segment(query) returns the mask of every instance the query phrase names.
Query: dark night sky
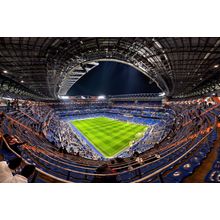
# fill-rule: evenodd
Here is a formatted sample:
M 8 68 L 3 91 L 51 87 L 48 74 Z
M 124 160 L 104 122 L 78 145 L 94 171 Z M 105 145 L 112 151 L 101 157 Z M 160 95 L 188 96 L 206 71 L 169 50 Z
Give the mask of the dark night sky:
M 145 93 L 150 93 L 148 92 L 156 93 L 161 91 L 155 83 L 149 84 L 150 79 L 146 76 L 137 70 L 130 66 L 125 64 L 114 62 L 100 62 L 98 66 L 90 71 L 89 73 L 85 75 L 72 86 L 67 95 L 71 96 L 78 95 L 92 95 L 96 96 L 101 95 L 111 95 L 124 94 Z

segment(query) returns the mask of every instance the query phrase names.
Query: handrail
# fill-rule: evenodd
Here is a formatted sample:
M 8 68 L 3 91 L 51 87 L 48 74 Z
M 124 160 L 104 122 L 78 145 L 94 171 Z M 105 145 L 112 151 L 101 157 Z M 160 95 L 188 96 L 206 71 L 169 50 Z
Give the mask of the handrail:
M 207 134 L 197 143 L 191 148 L 182 155 L 175 160 L 170 163 L 162 168 L 150 174 L 149 175 L 135 181 L 132 183 L 137 183 L 142 182 L 142 181 L 150 178 L 160 173 L 164 170 L 171 166 L 181 159 L 185 156 L 190 152 L 199 144 L 213 132 L 215 128 L 213 126 L 213 129 Z
M 97 174 L 87 173 L 76 171 L 71 170 L 69 169 L 58 166 L 56 167 L 58 167 L 68 171 L 70 171 L 74 173 L 78 173 L 86 175 L 95 176 L 112 176 L 125 173 L 128 172 L 130 171 L 119 172 L 121 173 L 107 174 L 108 175 L 104 174 Z M 70 182 L 63 179 L 61 179 L 45 172 L 37 168 L 38 171 L 46 175 L 47 176 L 49 176 L 53 178 L 55 177 L 56 180 L 63 182 Z M 20 155 L 19 155 L 10 148 L 7 143 L 5 139 L 5 141 L 10 150 L 18 156 L 20 157 Z M 48 163 L 53 165 L 55 165 L 45 160 L 44 159 L 37 156 L 39 158 L 42 160 L 43 160 Z M 139 167 L 135 168 L 135 169 L 139 169 L 141 167 Z M 27 161 L 23 159 L 26 163 L 28 163 Z M 189 151 L 190 151 L 193 149 L 191 148 Z M 134 168 L 133 170 L 134 171 Z
M 30 115 L 19 109 L 18 111 L 20 112 L 29 118 L 36 123 L 39 124 L 39 121 L 38 121 L 32 117 Z
M 70 170 L 72 169 L 62 167 L 56 164 L 54 164 L 48 161 L 43 158 L 40 157 L 34 153 L 31 152 L 34 156 L 35 157 L 39 158 L 40 160 L 44 161 L 49 164 L 62 169 L 70 172 L 75 173 L 81 174 L 89 176 L 97 176 L 101 177 L 110 176 L 115 176 L 130 172 L 132 172 L 141 168 L 145 166 L 147 166 L 152 163 L 154 162 L 156 161 L 154 161 L 150 163 L 146 164 L 133 168 L 133 170 L 131 171 L 125 170 L 127 171 L 118 172 L 107 174 L 88 173 L 86 172 L 74 170 Z M 182 147 L 181 145 L 176 151 Z M 167 157 L 167 155 L 165 156 L 159 159 L 161 159 L 165 157 Z M 172 151 L 171 153 L 167 154 L 169 155 L 173 153 Z M 184 145 L 188 143 L 188 142 L 184 144 Z M 190 150 L 192 149 L 191 147 Z M 200 133 L 199 131 L 198 133 Z
M 11 117 L 7 115 L 4 116 L 7 118 L 7 119 L 12 121 L 13 122 L 18 124 L 22 127 L 34 133 L 35 133 L 36 136 L 41 136 L 39 134 L 32 129 L 22 123 L 17 120 L 16 120 Z
M 160 169 L 151 174 L 133 182 L 139 182 L 143 180 L 147 179 L 155 175 L 159 172 L 160 172 L 170 166 L 190 152 L 192 150 L 212 132 L 213 132 L 214 128 L 213 126 L 213 129 L 207 134 L 197 143 L 191 148 L 184 153 L 184 154 L 174 161 Z M 128 172 L 132 172 L 130 171 L 126 171 L 109 174 L 97 174 L 93 173 L 78 172 L 61 167 L 62 169 L 77 173 L 84 174 L 84 175 L 99 176 L 111 176 L 121 174 Z M 47 173 L 37 168 L 38 171 L 44 175 L 48 176 L 59 181 L 64 182 L 70 182 Z M 2 135 L 3 140 L 6 144 L 9 149 L 16 155 L 21 158 L 28 164 L 30 164 L 25 160 L 19 155 L 11 149 L 7 142 Z M 140 168 L 144 166 L 146 166 L 146 164 L 141 166 L 140 166 L 133 169 L 133 171 Z M 203 113 L 204 114 L 208 112 L 212 110 L 208 109 L 210 110 Z M 45 159 L 38 157 L 42 160 L 44 160 Z M 45 162 L 49 163 L 48 161 Z M 59 165 L 58 167 L 60 167 Z
M 55 164 L 53 164 L 46 160 L 37 156 L 37 155 L 33 153 L 31 153 L 35 155 L 35 157 L 37 157 L 49 164 L 50 164 L 63 169 L 64 170 L 71 171 L 69 172 L 76 173 L 85 175 L 96 176 L 115 176 L 117 175 L 127 173 L 132 171 L 125 170 L 127 171 L 118 172 L 110 174 L 103 174 L 89 173 L 73 170 L 66 168 L 64 168 Z M 143 165 L 133 168 L 132 172 L 133 171 L 137 170 L 154 162 L 156 162 L 154 161 L 152 162 Z M 169 155 L 173 153 L 174 152 L 170 152 L 168 155 Z M 188 143 L 187 141 L 185 144 L 184 142 L 184 145 Z M 161 159 L 164 158 L 163 156 L 162 158 L 159 159 Z M 177 151 L 179 149 L 178 147 Z M 166 157 L 167 155 L 165 156 Z

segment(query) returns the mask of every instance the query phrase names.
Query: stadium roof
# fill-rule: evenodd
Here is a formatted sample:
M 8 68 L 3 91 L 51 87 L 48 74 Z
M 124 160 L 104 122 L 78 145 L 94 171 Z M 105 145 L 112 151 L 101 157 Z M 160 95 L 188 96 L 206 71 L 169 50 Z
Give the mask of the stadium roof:
M 212 37 L 214 38 L 181 38 L 173 37 L 169 38 L 165 37 L 129 38 L 122 37 L 118 38 L 51 38 L 26 37 L 22 38 L 15 37 L 11 38 L 0 38 L 0 51 L 1 93 L 9 92 L 18 96 L 28 96 L 33 98 L 46 99 L 53 99 L 58 97 L 58 95 L 65 95 L 69 88 L 81 77 L 93 68 L 98 65 L 98 61 L 105 60 L 112 60 L 128 64 L 139 70 L 151 78 L 165 92 L 167 96 L 178 97 L 197 96 L 219 89 L 220 75 L 220 38 Z

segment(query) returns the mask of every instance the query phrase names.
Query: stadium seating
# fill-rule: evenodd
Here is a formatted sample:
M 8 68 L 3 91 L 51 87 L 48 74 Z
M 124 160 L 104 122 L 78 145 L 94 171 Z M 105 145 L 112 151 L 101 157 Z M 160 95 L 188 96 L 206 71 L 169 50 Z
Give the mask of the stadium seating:
M 197 113 L 194 106 L 178 109 L 178 105 L 171 109 L 166 109 L 149 107 L 146 109 L 138 110 L 136 105 L 123 104 L 119 106 L 99 108 L 95 105 L 90 109 L 68 106 L 68 112 L 60 109 L 60 106 L 38 105 L 24 105 L 19 109 L 12 109 L 7 113 L 2 125 L 1 132 L 8 135 L 18 137 L 20 141 L 25 143 L 18 146 L 18 150 L 21 152 L 20 156 L 28 163 L 35 165 L 39 172 L 34 181 L 41 182 L 55 181 L 72 182 L 94 182 L 96 177 L 116 176 L 115 182 L 182 182 L 184 178 L 192 174 L 207 156 L 211 150 L 214 142 L 217 137 L 216 129 L 217 117 L 220 111 L 218 105 L 204 108 L 201 112 Z M 125 159 L 116 161 L 112 164 L 110 160 L 96 155 L 91 146 L 85 144 L 85 140 L 81 133 L 76 130 L 70 128 L 65 122 L 66 120 L 87 118 L 103 116 L 119 120 L 151 125 L 153 129 L 151 134 L 147 132 L 141 142 L 131 147 L 129 153 L 125 151 L 117 156 Z M 65 135 L 71 132 L 74 142 L 79 150 L 79 154 L 74 154 L 66 152 L 59 152 L 58 142 L 53 137 L 59 136 L 62 129 L 65 129 Z M 206 179 L 207 182 L 213 182 L 218 181 L 218 169 L 219 162 L 217 159 Z M 1 150 L 7 160 L 16 155 L 8 142 L 5 148 Z M 102 165 L 107 163 L 114 173 L 104 174 L 97 173 L 97 169 Z M 140 164 L 136 159 L 135 152 L 139 152 L 140 156 L 143 160 Z M 159 143 L 159 147 L 154 147 L 155 143 Z M 60 140 L 65 141 L 64 135 Z M 127 118 L 126 114 L 133 115 Z M 177 112 L 181 113 L 177 118 Z

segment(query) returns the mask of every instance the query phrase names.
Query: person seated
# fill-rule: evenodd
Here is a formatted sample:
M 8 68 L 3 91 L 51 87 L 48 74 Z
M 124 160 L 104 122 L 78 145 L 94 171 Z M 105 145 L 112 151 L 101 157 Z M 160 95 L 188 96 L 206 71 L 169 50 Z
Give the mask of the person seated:
M 24 144 L 26 144 L 26 142 L 21 142 L 21 140 L 19 140 L 19 138 L 15 136 L 11 136 L 7 134 L 5 134 L 4 137 L 11 149 L 15 151 L 17 154 L 21 155 L 21 151 L 19 150 L 19 146 L 20 146 Z
M 137 152 L 134 153 L 135 160 L 139 165 L 143 165 L 144 163 L 143 158 L 139 156 L 141 155 Z
M 132 165 L 128 165 L 128 169 L 127 167 L 128 171 L 133 171 L 133 169 L 134 169 Z
M 94 183 L 116 183 L 117 181 L 117 176 L 115 175 L 111 175 L 101 176 L 97 175 L 93 180 Z M 99 174 L 114 174 L 115 172 L 115 171 L 111 169 L 108 165 L 109 164 L 104 164 L 102 165 L 96 169 L 96 173 Z
M 21 155 L 21 150 L 20 152 L 19 146 L 26 144 L 26 142 L 19 142 L 21 143 L 17 142 L 16 144 L 16 142 L 12 144 L 11 143 L 10 148 L 16 152 L 17 154 Z
M 160 157 L 161 157 L 159 153 L 156 153 L 155 156 L 158 160 Z
M 15 158 L 13 159 L 8 161 L 8 163 L 5 161 L 1 161 L 0 164 L 0 182 L 2 183 L 6 183 L 10 182 L 13 177 L 14 177 L 13 174 L 15 171 L 20 165 L 22 161 L 22 159 L 20 158 Z
M 29 178 L 34 174 L 35 170 L 35 166 L 31 165 L 26 165 L 22 170 L 20 174 L 17 174 L 14 176 L 13 177 L 10 181 L 10 183 L 28 183 L 28 178 Z
M 138 156 L 135 160 L 139 165 L 143 165 L 144 163 L 143 159 L 141 158 L 143 157 Z

